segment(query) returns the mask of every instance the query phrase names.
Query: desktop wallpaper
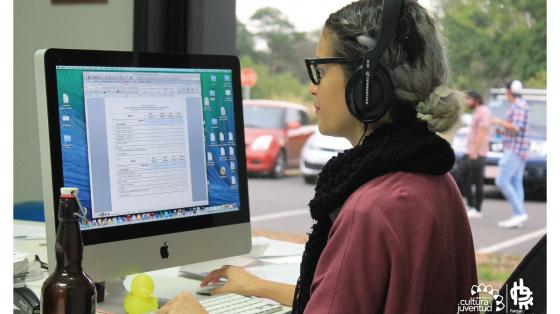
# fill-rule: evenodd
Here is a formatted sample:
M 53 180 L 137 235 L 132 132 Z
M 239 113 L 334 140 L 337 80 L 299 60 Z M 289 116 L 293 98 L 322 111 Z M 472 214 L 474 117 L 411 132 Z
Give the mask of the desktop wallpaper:
M 185 69 L 184 73 L 199 72 L 201 81 L 204 126 L 209 202 L 208 209 L 217 206 L 228 205 L 230 210 L 240 209 L 240 201 L 237 171 L 238 167 L 236 155 L 237 151 L 233 102 L 233 89 L 231 79 L 231 70 L 197 70 Z M 102 224 L 91 217 L 91 195 L 89 171 L 87 138 L 85 122 L 85 115 L 82 72 L 92 70 L 85 67 L 58 67 L 56 72 L 58 96 L 58 102 L 63 180 L 64 187 L 77 187 L 80 191 L 78 196 L 82 206 L 88 209 L 86 216 L 82 221 L 82 228 L 96 227 Z M 150 216 L 162 219 L 178 217 L 176 209 L 162 208 L 154 210 L 155 214 L 137 215 L 142 220 L 150 220 Z M 130 218 L 119 217 L 118 223 L 130 222 Z M 191 208 L 178 209 L 180 213 L 193 211 Z M 143 72 L 144 69 L 135 68 L 134 72 Z M 122 71 L 131 71 L 126 68 L 118 68 Z M 114 72 L 115 68 L 105 70 Z M 174 73 L 178 73 L 177 69 L 173 69 Z M 200 215 L 205 211 L 198 211 Z M 158 68 L 158 72 L 164 71 Z

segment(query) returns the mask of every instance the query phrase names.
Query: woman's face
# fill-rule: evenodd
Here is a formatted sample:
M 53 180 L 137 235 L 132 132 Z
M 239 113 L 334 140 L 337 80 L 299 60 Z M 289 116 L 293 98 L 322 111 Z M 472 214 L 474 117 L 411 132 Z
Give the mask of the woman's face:
M 345 85 L 346 81 L 343 69 L 340 64 L 322 64 L 317 67 L 321 75 L 320 85 L 315 85 L 310 83 L 308 87 L 309 92 L 315 97 L 314 107 L 318 120 L 320 134 L 333 136 L 344 137 L 348 139 L 353 143 L 356 136 L 362 128 L 361 123 L 351 115 L 347 108 L 345 98 Z M 330 35 L 323 30 L 316 49 L 316 58 L 334 57 L 334 52 L 331 45 Z

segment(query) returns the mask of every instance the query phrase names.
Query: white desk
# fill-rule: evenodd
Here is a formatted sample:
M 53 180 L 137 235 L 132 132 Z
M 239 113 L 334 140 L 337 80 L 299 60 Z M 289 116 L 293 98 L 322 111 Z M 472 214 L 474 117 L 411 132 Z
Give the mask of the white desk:
M 179 275 L 179 267 L 173 267 L 156 271 L 148 272 L 154 281 L 155 285 L 155 289 L 154 294 L 160 298 L 170 299 L 176 296 L 180 291 L 190 291 L 199 301 L 210 297 L 199 295 L 194 293 L 199 286 L 200 281 L 183 277 Z M 33 257 L 36 253 L 41 260 L 48 263 L 46 241 L 41 235 L 42 231 L 44 235 L 44 223 L 14 220 L 14 236 L 18 236 L 29 235 L 28 239 L 14 237 L 14 249 L 19 252 L 30 253 Z M 106 295 L 104 302 L 98 303 L 97 309 L 112 313 L 124 313 L 122 301 L 127 292 L 125 289 L 114 289 L 115 294 Z M 270 247 L 275 251 L 261 252 L 272 260 L 276 259 L 276 263 L 267 263 L 269 266 L 282 265 L 277 262 L 282 262 L 282 254 L 289 255 L 299 250 L 298 246 L 293 244 L 280 241 L 273 241 Z M 43 277 L 37 280 L 28 282 L 25 284 L 39 296 L 43 282 L 48 276 L 47 271 L 43 271 Z M 124 282 L 124 287 L 129 288 L 133 276 L 128 276 Z M 291 273 L 297 266 L 293 264 L 286 265 Z M 293 263 L 295 257 L 284 257 L 287 262 Z M 195 264 L 191 269 L 199 269 L 205 265 Z M 256 238 L 253 243 L 260 242 L 262 247 L 263 238 Z M 285 313 L 290 311 L 290 307 L 284 307 L 284 311 L 278 313 Z M 292 281 L 295 274 L 285 274 Z M 118 285 L 117 281 L 108 284 Z M 111 290 L 111 287 L 106 286 L 106 290 Z M 207 265 L 213 265 L 211 260 Z

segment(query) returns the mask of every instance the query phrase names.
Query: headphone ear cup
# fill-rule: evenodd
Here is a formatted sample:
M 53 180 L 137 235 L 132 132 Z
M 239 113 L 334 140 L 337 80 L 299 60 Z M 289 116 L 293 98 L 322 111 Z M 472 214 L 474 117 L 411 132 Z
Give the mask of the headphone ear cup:
M 393 93 L 393 87 L 389 76 L 386 70 L 383 66 L 378 66 L 375 70 L 374 75 L 373 85 L 370 91 L 370 101 L 369 106 L 365 107 L 365 92 L 363 87 L 364 73 L 362 66 L 360 66 L 351 74 L 346 85 L 345 96 L 348 109 L 352 115 L 362 122 L 369 123 L 377 121 L 383 117 L 389 108 Z
M 352 72 L 346 84 L 345 93 L 346 104 L 349 111 L 356 118 L 361 121 L 361 115 L 362 109 L 358 108 L 364 103 L 364 96 L 362 83 L 364 75 L 362 69 L 362 65 Z

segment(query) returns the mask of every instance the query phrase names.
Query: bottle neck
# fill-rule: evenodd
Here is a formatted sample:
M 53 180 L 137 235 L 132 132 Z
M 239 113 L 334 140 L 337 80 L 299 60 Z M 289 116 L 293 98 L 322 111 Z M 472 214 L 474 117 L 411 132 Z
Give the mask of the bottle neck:
M 55 250 L 56 248 L 57 269 L 59 270 L 63 269 L 67 271 L 77 272 L 82 271 L 83 248 L 80 228 L 77 221 L 64 220 L 59 222 L 58 230 Z
M 58 271 L 64 270 L 68 272 L 81 272 L 82 270 L 83 249 L 82 236 L 78 220 L 70 213 L 79 211 L 76 199 L 66 200 L 61 199 L 61 204 L 59 208 L 59 222 L 55 247 Z

